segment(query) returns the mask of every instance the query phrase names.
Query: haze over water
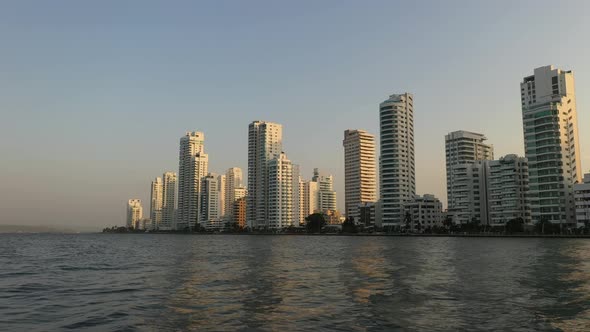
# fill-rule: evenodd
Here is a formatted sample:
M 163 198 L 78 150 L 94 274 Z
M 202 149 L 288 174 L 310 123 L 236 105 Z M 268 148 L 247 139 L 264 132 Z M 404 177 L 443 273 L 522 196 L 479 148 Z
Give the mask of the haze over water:
M 91 234 L 85 235 L 32 234 L 28 235 L 0 234 L 0 327 L 2 331 L 90 330 L 97 331 L 260 330 L 298 331 L 309 330 L 425 330 L 434 331 L 459 330 L 584 331 L 590 324 L 590 242 L 584 239 L 510 239 L 290 236 L 256 236 L 218 235 L 208 236 Z

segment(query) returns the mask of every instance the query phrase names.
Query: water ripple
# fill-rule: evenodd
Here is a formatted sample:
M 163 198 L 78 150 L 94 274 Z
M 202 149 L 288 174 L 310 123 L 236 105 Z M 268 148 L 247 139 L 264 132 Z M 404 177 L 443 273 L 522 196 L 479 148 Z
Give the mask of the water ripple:
M 403 238 L 383 237 L 223 236 L 127 235 L 114 234 L 79 235 L 0 235 L 0 331 L 200 331 L 204 330 L 283 331 L 482 331 L 499 330 L 522 331 L 586 331 L 590 323 L 590 241 L 579 239 L 546 240 L 542 239 Z

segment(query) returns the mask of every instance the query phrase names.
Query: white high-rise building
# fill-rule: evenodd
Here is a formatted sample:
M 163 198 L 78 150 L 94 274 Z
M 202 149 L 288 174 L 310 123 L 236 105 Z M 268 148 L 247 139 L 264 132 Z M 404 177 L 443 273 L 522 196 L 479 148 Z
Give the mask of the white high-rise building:
M 210 173 L 201 179 L 202 183 L 201 187 L 202 191 L 200 196 L 201 198 L 201 216 L 199 222 L 204 228 L 209 223 L 216 220 L 220 218 L 219 197 L 219 178 L 216 174 Z
M 578 132 L 574 77 L 572 71 L 565 71 L 549 66 L 534 69 L 534 74 L 524 78 L 521 84 L 521 96 L 525 149 L 525 156 L 528 160 L 529 164 L 531 211 L 533 222 L 547 221 L 576 227 L 576 212 L 573 191 L 574 184 L 582 181 L 581 159 Z
M 126 224 L 127 228 L 134 228 L 138 226 L 138 224 L 143 217 L 143 211 L 140 199 L 131 199 L 128 201 L 127 208 L 127 219 Z
M 175 201 L 177 185 L 177 174 L 173 172 L 167 172 L 163 174 L 163 181 L 162 194 L 163 198 L 162 209 L 162 222 L 159 228 L 161 230 L 170 230 L 174 228 L 175 224 L 175 207 L 176 201 Z
M 375 137 L 363 130 L 350 130 L 345 130 L 343 144 L 344 148 L 345 182 L 345 211 L 346 217 L 352 217 L 357 223 L 360 219 L 359 210 L 359 206 L 365 203 L 373 203 L 377 201 L 376 168 L 376 160 Z
M 240 197 L 235 197 L 235 188 L 243 188 L 243 179 L 242 170 L 237 167 L 233 167 L 228 169 L 225 175 L 225 187 L 224 191 L 225 199 L 225 216 L 228 220 L 233 221 L 233 203 Z
M 465 167 L 464 164 L 469 164 L 475 161 L 482 160 L 491 160 L 494 158 L 493 153 L 493 146 L 483 143 L 488 139 L 482 134 L 461 130 L 449 133 L 445 137 L 446 166 L 447 188 L 447 195 L 448 209 L 451 214 L 457 205 L 456 200 L 461 198 L 457 198 L 457 193 L 452 190 L 457 187 L 461 191 L 463 187 L 454 185 L 455 178 L 454 177 L 453 167 L 457 165 L 461 168 Z
M 294 225 L 293 188 L 293 183 L 292 172 L 293 168 L 291 162 L 283 152 L 279 157 L 269 161 L 268 166 L 269 177 L 268 178 L 268 227 L 271 229 L 278 229 Z
M 226 175 L 221 174 L 223 175 L 218 175 L 218 187 L 219 195 L 218 193 L 219 201 L 219 218 L 225 219 L 226 217 L 225 212 L 226 214 L 226 204 L 231 205 L 232 205 L 233 202 L 228 202 L 226 203 Z
M 333 175 L 320 175 L 319 171 L 316 167 L 314 170 L 314 175 L 311 180 L 318 183 L 318 196 L 317 209 L 322 212 L 332 211 L 332 212 L 336 211 L 337 204 L 336 197 L 336 193 L 333 189 Z
M 576 211 L 577 227 L 590 227 L 590 174 L 584 174 L 583 183 L 579 183 L 574 185 L 574 195 L 575 199 Z
M 464 163 L 453 165 L 451 169 L 453 181 L 451 183 L 451 190 L 454 194 L 454 205 L 453 209 L 448 211 L 448 215 L 452 217 L 454 223 L 459 224 L 463 224 L 474 223 L 482 225 L 488 223 L 488 191 L 487 187 L 489 174 L 489 166 L 488 161 L 481 160 L 468 163 Z
M 388 99 L 380 104 L 380 211 L 382 222 L 382 227 L 400 227 L 403 217 L 403 206 L 406 201 L 413 199 L 416 190 L 415 171 L 415 154 L 414 147 L 413 96 L 409 93 L 391 95 Z
M 268 165 L 269 161 L 279 157 L 282 151 L 282 125 L 263 121 L 254 121 L 249 125 L 248 148 L 248 184 L 247 223 L 250 228 L 261 228 L 269 226 L 268 209 L 269 196 L 268 191 Z
M 193 229 L 199 220 L 200 212 L 200 207 L 201 179 L 207 174 L 208 168 L 208 156 L 204 152 L 204 134 L 200 132 L 188 132 L 185 136 L 180 139 L 180 143 L 178 189 L 178 202 L 177 229 L 184 229 L 186 228 Z
M 489 223 L 492 226 L 503 226 L 509 221 L 513 219 L 520 218 L 527 224 L 531 224 L 531 218 L 530 203 L 528 195 L 529 188 L 528 165 L 528 159 L 511 154 L 497 160 L 489 161 L 489 178 L 487 188 L 489 192 L 488 197 Z
M 294 225 L 297 226 L 305 224 L 304 205 L 304 194 L 303 181 L 301 176 L 300 169 L 299 165 L 293 165 L 292 177 L 293 183 L 292 182 L 293 200 L 293 205 Z
M 319 211 L 319 186 L 318 182 L 312 181 L 306 181 L 302 183 L 303 193 L 303 215 L 304 219 L 310 215 Z
M 163 195 L 163 183 L 162 178 L 156 177 L 154 181 L 152 181 L 151 186 L 150 212 L 151 228 L 154 229 L 159 229 L 162 222 L 162 217 Z

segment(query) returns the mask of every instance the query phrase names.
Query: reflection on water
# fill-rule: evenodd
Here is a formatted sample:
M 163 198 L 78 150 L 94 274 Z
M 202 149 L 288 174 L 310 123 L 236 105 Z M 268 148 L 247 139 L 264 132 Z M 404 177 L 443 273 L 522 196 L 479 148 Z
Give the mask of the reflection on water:
M 585 331 L 590 324 L 590 241 L 582 239 L 500 239 L 294 236 L 229 236 L 129 235 L 108 234 L 104 235 L 0 235 L 0 331 L 69 329 L 173 331 L 228 330 L 411 330 L 446 331 L 469 330 L 548 330 Z

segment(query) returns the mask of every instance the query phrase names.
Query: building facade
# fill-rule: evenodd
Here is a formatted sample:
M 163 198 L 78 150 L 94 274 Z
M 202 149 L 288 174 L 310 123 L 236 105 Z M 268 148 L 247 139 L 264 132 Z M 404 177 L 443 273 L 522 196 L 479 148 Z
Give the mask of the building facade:
M 481 160 L 493 160 L 493 146 L 485 143 L 487 139 L 483 134 L 466 131 L 461 130 L 449 133 L 445 137 L 446 168 L 447 188 L 447 196 L 448 210 L 452 212 L 458 204 L 457 200 L 462 200 L 464 196 L 460 196 L 452 190 L 457 187 L 462 191 L 462 186 L 457 186 L 453 183 L 455 182 L 453 167 L 457 165 L 464 165 L 459 167 L 462 168 L 467 164 Z
M 317 210 L 322 212 L 329 211 L 337 211 L 337 206 L 336 193 L 333 188 L 334 179 L 332 175 L 321 175 L 318 169 L 316 167 L 313 174 L 312 181 L 317 183 L 318 193 L 317 195 L 318 199 L 317 206 Z
M 161 177 L 156 177 L 154 181 L 153 180 L 151 184 L 150 207 L 150 218 L 152 225 L 151 224 L 152 229 L 159 229 L 162 222 L 163 193 L 163 182 Z
M 138 223 L 143 217 L 143 211 L 141 201 L 140 199 L 129 199 L 127 206 L 127 213 L 126 224 L 127 228 L 133 228 L 137 227 Z
M 233 222 L 237 223 L 240 228 L 244 228 L 247 226 L 246 221 L 246 211 L 247 197 L 244 196 L 236 199 L 233 204 Z
M 219 218 L 226 219 L 226 214 L 225 214 L 227 209 L 226 204 L 226 192 L 225 194 L 226 186 L 226 175 L 224 174 L 220 174 L 222 175 L 218 175 L 218 197 Z
M 365 227 L 372 227 L 376 226 L 377 220 L 377 202 L 366 202 L 358 204 L 358 219 L 355 219 L 355 223 L 356 223 Z
M 219 197 L 219 178 L 216 174 L 210 173 L 201 179 L 201 183 L 202 182 L 201 186 L 202 190 L 200 197 L 201 197 L 201 210 L 200 208 L 201 215 L 199 219 L 200 225 L 204 227 L 214 221 L 218 220 L 220 216 Z
M 528 160 L 529 168 L 531 211 L 533 222 L 548 221 L 575 227 L 576 223 L 576 211 L 573 192 L 573 185 L 582 181 L 580 147 L 578 135 L 576 101 L 573 72 L 556 69 L 552 65 L 534 69 L 534 75 L 525 77 L 521 83 L 521 98 L 525 151 L 525 156 Z
M 345 130 L 343 144 L 344 148 L 345 188 L 345 214 L 347 218 L 351 217 L 358 222 L 360 216 L 358 206 L 365 203 L 376 202 L 377 198 L 375 137 L 363 130 L 350 130 Z
M 426 194 L 422 196 L 417 195 L 411 200 L 404 204 L 404 217 L 405 227 L 409 227 L 411 231 L 418 232 L 422 232 L 426 229 L 442 226 L 443 217 L 442 204 L 434 195 Z
M 412 93 L 393 94 L 387 100 L 381 103 L 379 108 L 380 114 L 380 202 L 383 227 L 399 227 L 402 221 L 403 205 L 414 197 L 416 185 L 415 180 L 414 122 L 413 117 L 414 110 Z
M 243 177 L 242 170 L 237 167 L 232 167 L 227 170 L 225 176 L 225 187 L 224 191 L 225 201 L 225 211 L 224 213 L 227 220 L 232 221 L 233 219 L 233 202 L 239 197 L 235 197 L 235 188 L 243 188 Z
M 590 227 L 590 173 L 584 175 L 583 182 L 574 185 L 574 193 L 576 209 L 576 213 L 577 227 Z
M 453 193 L 453 207 L 448 209 L 448 214 L 452 219 L 455 224 L 463 224 L 474 223 L 482 225 L 487 224 L 488 220 L 488 189 L 489 165 L 487 161 L 483 160 L 480 160 L 469 163 L 454 164 L 451 168 L 451 175 L 453 179 L 451 183 L 451 190 Z
M 177 181 L 177 174 L 173 172 L 167 172 L 163 174 L 163 179 L 162 194 L 163 198 L 162 205 L 162 221 L 159 228 L 161 230 L 172 230 L 175 226 L 175 212 Z
M 528 194 L 529 190 L 528 167 L 528 162 L 526 158 L 511 154 L 497 160 L 489 161 L 488 201 L 489 219 L 489 225 L 494 226 L 503 226 L 509 221 L 513 219 L 520 218 L 527 224 L 531 224 L 531 208 Z
M 269 174 L 268 181 L 268 229 L 280 229 L 294 225 L 293 188 L 292 169 L 292 164 L 285 154 L 281 153 L 279 157 L 271 160 L 268 165 L 268 170 Z
M 207 175 L 208 167 L 208 155 L 204 153 L 204 134 L 200 132 L 187 132 L 185 136 L 180 139 L 179 167 L 178 186 L 178 201 L 177 220 L 176 225 L 177 229 L 184 229 L 186 228 L 193 229 L 199 221 L 201 200 L 200 198 L 202 178 Z
M 303 203 L 302 205 L 303 209 L 303 213 L 304 219 L 310 215 L 316 212 L 320 211 L 318 203 L 319 201 L 319 186 L 317 182 L 313 181 L 305 181 L 302 183 L 303 193 Z
M 248 187 L 247 222 L 249 227 L 254 228 L 260 228 L 269 227 L 268 220 L 268 204 L 269 200 L 268 185 L 268 164 L 270 160 L 280 157 L 282 150 L 282 125 L 263 121 L 254 121 L 249 125 L 248 148 Z

